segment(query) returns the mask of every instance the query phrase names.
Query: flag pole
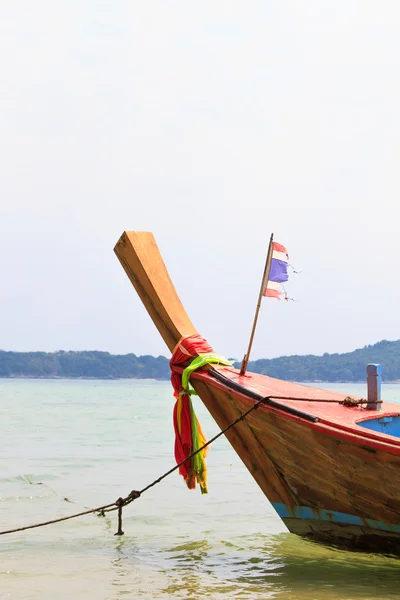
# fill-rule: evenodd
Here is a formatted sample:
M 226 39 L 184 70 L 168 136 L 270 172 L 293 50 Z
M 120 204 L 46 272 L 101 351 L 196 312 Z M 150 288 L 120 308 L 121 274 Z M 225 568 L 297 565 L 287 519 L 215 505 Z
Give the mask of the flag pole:
M 270 239 L 266 260 L 257 305 L 251 333 L 250 338 L 248 349 L 243 359 L 240 372 L 240 375 L 245 375 L 252 347 L 256 327 L 263 294 L 266 283 L 267 283 L 271 268 L 273 248 L 273 234 L 272 232 Z

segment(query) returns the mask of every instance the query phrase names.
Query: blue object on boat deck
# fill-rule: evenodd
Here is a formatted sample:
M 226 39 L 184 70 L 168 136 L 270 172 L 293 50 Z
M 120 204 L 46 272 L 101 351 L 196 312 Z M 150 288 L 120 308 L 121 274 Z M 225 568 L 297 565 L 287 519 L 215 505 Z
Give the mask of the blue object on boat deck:
M 379 417 L 357 422 L 357 425 L 378 432 L 383 433 L 397 437 L 400 437 L 400 415 L 398 414 L 390 416 L 383 417 Z

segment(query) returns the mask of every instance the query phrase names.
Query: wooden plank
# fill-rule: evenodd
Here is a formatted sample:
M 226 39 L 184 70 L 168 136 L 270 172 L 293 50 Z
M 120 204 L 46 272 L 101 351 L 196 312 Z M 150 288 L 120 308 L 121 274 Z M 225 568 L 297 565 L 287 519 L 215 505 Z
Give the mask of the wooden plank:
M 333 511 L 394 524 L 400 524 L 400 504 L 399 485 L 397 476 L 400 466 L 400 456 L 382 451 L 371 452 L 370 448 L 336 439 L 304 424 L 273 412 L 263 406 L 249 415 L 246 420 L 227 432 L 226 436 L 270 502 L 281 502 L 289 509 L 293 506 L 311 507 L 318 519 L 319 510 Z M 224 428 L 242 413 L 249 408 L 249 402 L 214 386 L 212 381 L 201 381 L 194 377 L 191 381 L 203 402 L 220 427 Z
M 152 233 L 144 232 L 125 231 L 115 246 L 114 250 L 130 280 L 171 353 L 181 337 L 198 333 L 188 316 L 175 290 Z
M 265 454 L 253 431 L 249 429 L 247 422 L 243 422 L 228 430 L 225 435 L 238 455 L 252 475 L 264 493 L 271 502 L 281 502 L 289 506 L 297 504 L 296 503 L 272 463 Z M 249 404 L 237 399 L 223 391 L 206 383 L 193 378 L 191 382 L 202 401 L 221 429 L 226 427 L 249 408 Z

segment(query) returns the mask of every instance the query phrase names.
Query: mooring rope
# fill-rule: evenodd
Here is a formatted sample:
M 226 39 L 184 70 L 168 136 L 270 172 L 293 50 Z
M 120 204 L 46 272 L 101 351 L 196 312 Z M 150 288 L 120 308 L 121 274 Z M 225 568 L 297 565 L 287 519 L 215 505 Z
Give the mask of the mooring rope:
M 202 446 L 192 453 L 182 461 L 167 471 L 162 475 L 139 491 L 133 490 L 124 498 L 120 497 L 116 501 L 102 506 L 59 518 L 35 524 L 2 531 L 0 531 L 0 535 L 10 534 L 41 527 L 80 517 L 90 514 L 97 513 L 101 516 L 105 516 L 106 513 L 118 510 L 118 529 L 115 535 L 124 535 L 122 528 L 122 509 L 138 498 L 151 488 L 160 482 L 175 471 L 187 461 L 191 460 L 196 455 L 210 445 L 229 430 L 247 417 L 250 413 L 258 408 L 261 404 L 268 403 L 269 400 L 300 400 L 314 402 L 332 402 L 342 404 L 349 406 L 354 406 L 368 402 L 364 399 L 356 399 L 348 397 L 341 401 L 330 399 L 312 399 L 278 396 L 268 396 L 258 400 L 246 411 Z
M 187 461 L 192 459 L 195 455 L 203 450 L 215 441 L 230 429 L 242 421 L 253 411 L 257 409 L 260 405 L 268 401 L 271 397 L 267 397 L 259 400 L 251 407 L 231 423 L 203 445 L 178 464 L 139 491 L 133 490 L 124 498 L 120 497 L 114 502 L 95 508 L 63 517 L 44 522 L 12 529 L 0 531 L 0 535 L 10 534 L 45 526 L 76 518 L 93 513 L 99 513 L 100 516 L 104 516 L 108 512 L 118 510 L 118 530 L 114 535 L 124 535 L 122 528 L 122 509 L 135 500 L 148 490 L 160 482 L 179 468 L 183 464 Z
M 348 396 L 341 400 L 337 399 L 308 398 L 295 397 L 283 396 L 277 396 L 273 395 L 268 398 L 276 400 L 288 400 L 318 403 L 334 403 L 341 404 L 345 406 L 354 406 L 369 403 L 380 404 L 382 401 L 368 401 L 367 399 L 359 398 L 355 398 Z

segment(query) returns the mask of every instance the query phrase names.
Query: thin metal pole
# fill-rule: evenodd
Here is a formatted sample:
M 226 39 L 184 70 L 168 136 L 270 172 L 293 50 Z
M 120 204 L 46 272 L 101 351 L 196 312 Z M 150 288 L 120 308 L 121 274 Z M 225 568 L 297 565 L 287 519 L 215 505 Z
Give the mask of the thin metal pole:
M 248 348 L 247 352 L 244 357 L 241 366 L 240 375 L 244 375 L 246 371 L 249 360 L 256 328 L 260 307 L 265 285 L 266 285 L 269 275 L 271 267 L 273 247 L 273 234 L 272 232 L 270 239 L 262 280 L 256 310 L 252 329 Z

